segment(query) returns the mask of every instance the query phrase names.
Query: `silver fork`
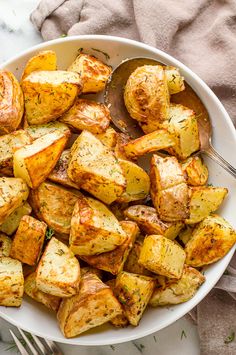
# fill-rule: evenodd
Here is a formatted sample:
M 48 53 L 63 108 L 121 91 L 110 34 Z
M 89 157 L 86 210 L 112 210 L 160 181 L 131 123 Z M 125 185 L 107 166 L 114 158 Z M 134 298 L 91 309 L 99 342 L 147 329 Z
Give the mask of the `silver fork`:
M 10 333 L 11 334 L 16 345 L 21 355 L 31 355 L 29 354 L 37 355 L 41 354 L 46 355 L 63 355 L 62 351 L 59 348 L 54 342 L 49 340 L 45 339 L 44 340 L 47 345 L 47 348 L 40 339 L 36 336 L 32 334 L 31 335 L 32 338 L 34 342 L 34 346 L 32 343 L 22 330 L 19 327 L 18 330 L 22 337 L 25 343 L 25 346 L 22 343 L 17 337 L 11 329 L 9 329 Z M 26 345 L 28 347 L 31 352 L 28 352 L 25 347 Z M 50 350 L 47 349 L 49 348 Z

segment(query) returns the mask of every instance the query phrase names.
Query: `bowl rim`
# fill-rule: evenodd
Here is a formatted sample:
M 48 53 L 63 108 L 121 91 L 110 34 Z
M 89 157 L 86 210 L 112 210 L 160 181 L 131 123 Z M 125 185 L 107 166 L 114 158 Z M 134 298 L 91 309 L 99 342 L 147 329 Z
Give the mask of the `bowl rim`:
M 148 50 L 164 58 L 183 70 L 209 94 L 213 100 L 215 105 L 219 108 L 231 131 L 236 145 L 236 131 L 232 121 L 223 105 L 218 98 L 205 82 L 187 66 L 172 56 L 159 49 L 138 41 L 115 36 L 101 35 L 78 35 L 76 36 L 70 36 L 43 42 L 37 45 L 31 47 L 10 58 L 10 59 L 0 64 L 0 69 L 3 69 L 12 64 L 26 55 L 30 54 L 35 51 L 44 49 L 45 47 L 56 44 L 66 42 L 71 42 L 81 40 L 98 40 L 114 42 L 130 45 Z M 212 289 L 224 273 L 225 269 L 214 278 L 209 281 L 209 287 L 203 290 L 205 291 L 190 304 L 186 303 L 186 307 L 182 310 L 176 313 L 171 320 L 167 320 L 162 326 L 154 326 L 150 328 L 138 335 L 132 334 L 121 337 L 117 341 L 115 337 L 111 338 L 101 337 L 101 339 L 91 344 L 88 340 L 84 340 L 78 337 L 72 338 L 60 338 L 39 332 L 33 332 L 35 335 L 64 344 L 90 346 L 99 346 L 116 344 L 130 341 L 147 336 L 172 324 L 190 311 L 200 302 L 201 302 Z M 224 259 L 225 268 L 227 267 L 233 255 L 236 248 L 235 244 L 222 260 Z M 0 308 L 0 317 L 4 319 L 15 326 L 19 326 L 18 322 L 13 320 L 10 316 L 4 314 L 3 315 Z M 21 325 L 21 328 L 26 331 L 32 333 L 30 327 Z

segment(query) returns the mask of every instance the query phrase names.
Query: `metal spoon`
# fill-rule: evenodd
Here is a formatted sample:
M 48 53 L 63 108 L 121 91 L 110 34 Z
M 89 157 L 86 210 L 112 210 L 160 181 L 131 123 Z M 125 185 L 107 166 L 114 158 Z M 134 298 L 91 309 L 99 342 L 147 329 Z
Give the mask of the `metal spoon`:
M 143 132 L 136 121 L 131 118 L 125 106 L 123 97 L 124 87 L 130 75 L 137 67 L 145 65 L 152 65 L 163 64 L 154 59 L 148 58 L 132 58 L 124 61 L 116 67 L 107 83 L 104 96 L 104 101 L 110 110 L 113 123 L 119 130 L 130 135 L 134 139 L 143 135 Z M 211 143 L 212 129 L 209 115 L 203 103 L 191 87 L 185 82 L 185 90 L 171 96 L 171 101 L 175 103 L 180 103 L 194 110 L 198 118 L 198 122 L 200 143 L 200 149 L 196 154 L 203 152 L 236 178 L 236 169 L 223 158 L 213 147 Z

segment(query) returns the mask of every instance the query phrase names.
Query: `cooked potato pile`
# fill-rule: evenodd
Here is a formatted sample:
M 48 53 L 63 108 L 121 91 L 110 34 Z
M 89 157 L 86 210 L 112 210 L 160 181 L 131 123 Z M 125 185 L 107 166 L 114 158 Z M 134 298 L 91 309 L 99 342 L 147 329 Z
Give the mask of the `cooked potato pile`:
M 195 112 L 184 105 L 172 103 L 172 96 L 185 89 L 184 80 L 178 68 L 149 65 L 137 68 L 130 76 L 124 89 L 124 102 L 131 116 L 137 121 L 144 132 L 143 136 L 134 140 L 126 134 L 117 132 L 110 124 L 111 118 L 109 108 L 102 104 L 79 94 L 103 91 L 111 71 L 111 67 L 92 56 L 81 52 L 67 70 L 57 70 L 57 57 L 54 51 L 48 50 L 37 54 L 29 60 L 23 72 L 20 85 L 12 73 L 5 71 L 0 71 L 0 306 L 20 307 L 22 303 L 23 293 L 55 314 L 60 328 L 66 338 L 74 337 L 90 329 L 108 322 L 118 328 L 138 325 L 147 307 L 160 307 L 186 302 L 194 295 L 205 280 L 200 268 L 217 261 L 225 255 L 236 242 L 236 233 L 230 224 L 216 213 L 228 193 L 227 188 L 207 185 L 208 169 L 201 158 L 193 153 L 199 150 L 198 121 Z M 149 169 L 139 166 L 147 153 L 151 156 Z

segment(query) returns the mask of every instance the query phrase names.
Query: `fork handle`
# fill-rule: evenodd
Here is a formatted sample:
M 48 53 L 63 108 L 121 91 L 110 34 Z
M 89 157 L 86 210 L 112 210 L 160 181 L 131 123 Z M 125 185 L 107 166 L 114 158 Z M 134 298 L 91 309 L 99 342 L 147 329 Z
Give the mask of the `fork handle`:
M 208 148 L 205 150 L 204 151 L 205 154 L 217 163 L 233 176 L 235 179 L 236 177 L 236 168 L 235 168 L 228 162 L 215 150 L 211 144 L 210 144 Z

